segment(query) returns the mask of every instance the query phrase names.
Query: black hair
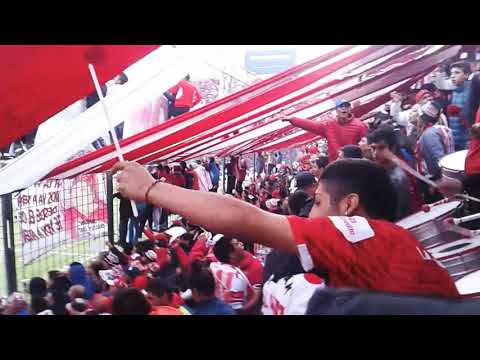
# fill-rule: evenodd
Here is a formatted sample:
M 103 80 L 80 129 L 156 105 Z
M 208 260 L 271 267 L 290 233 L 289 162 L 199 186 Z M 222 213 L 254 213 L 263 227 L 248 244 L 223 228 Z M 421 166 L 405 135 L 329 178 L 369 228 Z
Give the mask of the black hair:
M 29 283 L 29 292 L 32 297 L 45 297 L 47 293 L 47 284 L 45 280 L 43 278 L 39 277 L 32 277 Z
M 185 244 L 180 244 L 180 247 L 187 253 L 189 253 L 194 242 L 195 234 L 188 232 L 180 236 L 180 239 L 186 241 L 187 241 L 188 245 L 185 246 Z
M 351 193 L 358 194 L 360 204 L 366 213 L 370 218 L 394 221 L 397 204 L 397 199 L 395 189 L 385 169 L 369 160 L 363 159 L 341 159 L 327 166 L 320 179 L 330 196 L 332 202 L 337 203 L 345 196 Z
M 298 257 L 298 256 L 287 253 L 286 252 L 274 249 L 267 256 L 265 260 L 264 277 L 264 282 L 268 281 L 269 278 L 273 275 L 272 281 L 276 282 L 280 279 L 285 277 L 289 277 L 298 274 L 304 273 L 304 270 Z
M 155 246 L 154 242 L 150 240 L 142 240 L 144 241 L 139 241 L 135 244 L 135 248 L 138 253 L 142 255 L 146 253 L 146 252 L 150 250 L 154 250 L 154 246 Z
M 180 161 L 179 164 L 184 171 L 187 167 L 187 165 L 185 161 Z
M 431 124 L 435 124 L 439 121 L 439 117 L 432 117 L 425 114 L 421 114 L 420 117 L 420 119 L 424 122 Z
M 296 192 L 291 195 L 290 196 L 288 200 L 288 205 L 290 209 L 292 215 L 299 215 L 301 210 L 305 205 L 309 197 L 307 193 L 302 190 L 297 190 Z
M 104 265 L 106 265 L 103 261 L 99 260 L 95 260 L 90 263 L 89 266 L 93 271 L 98 278 L 99 276 L 99 271 L 109 269 Z
M 393 126 L 389 125 L 380 125 L 375 131 L 368 135 L 367 140 L 369 144 L 374 143 L 378 143 L 382 141 L 386 143 L 390 149 L 394 149 L 397 144 L 395 132 Z
M 33 314 L 37 314 L 48 309 L 48 304 L 45 298 L 43 297 L 42 297 L 35 296 L 31 298 L 30 306 Z
M 224 236 L 221 239 L 216 242 L 213 248 L 213 251 L 215 256 L 220 262 L 229 264 L 230 262 L 230 254 L 234 251 L 234 247 L 231 242 L 232 238 Z
M 54 278 L 56 277 L 59 272 L 58 270 L 50 270 L 52 271 L 48 271 L 48 277 L 49 281 L 53 282 Z
M 471 63 L 463 61 L 459 61 L 450 65 L 449 69 L 450 73 L 453 68 L 457 68 L 461 69 L 464 74 L 468 75 L 472 73 Z
M 113 298 L 112 305 L 112 315 L 148 315 L 151 310 L 151 305 L 145 297 L 142 292 L 134 288 L 128 288 L 126 289 L 121 289 L 116 292 Z
M 279 191 L 279 195 L 281 199 L 283 199 L 287 197 L 288 197 L 288 192 L 286 188 L 282 187 L 280 187 Z
M 51 287 L 52 290 L 59 292 L 67 293 L 69 289 L 72 285 L 71 282 L 68 277 L 65 273 L 58 273 L 53 280 L 53 283 Z
M 360 159 L 364 157 L 363 156 L 361 148 L 357 145 L 346 145 L 341 148 L 341 150 L 343 153 L 344 158 L 356 158 Z
M 215 280 L 213 275 L 211 271 L 199 261 L 192 262 L 192 272 L 189 283 L 191 290 L 195 289 L 200 293 L 205 296 L 214 296 L 215 292 Z
M 168 165 L 166 165 L 162 168 L 167 172 L 165 173 L 169 174 L 171 169 L 170 168 Z
M 110 251 L 115 255 L 116 255 L 119 260 L 120 265 L 128 265 L 129 261 L 128 259 L 128 255 L 131 255 L 133 249 L 133 245 L 130 243 L 126 243 L 128 244 L 123 245 L 124 253 L 117 248 L 116 246 L 112 246 L 110 247 Z
M 184 80 L 189 81 L 190 81 L 190 74 L 187 74 L 184 79 Z
M 169 283 L 163 279 L 159 277 L 155 277 L 157 278 L 150 279 L 146 288 L 146 291 L 149 292 L 158 297 L 162 297 L 165 294 L 169 295 L 168 296 L 170 300 L 171 299 L 173 294 L 173 290 Z
M 315 160 L 315 162 L 318 168 L 323 168 L 327 166 L 329 162 L 329 158 L 326 156 L 320 156 L 319 158 Z
M 432 92 L 430 93 L 434 93 L 438 89 L 435 84 L 431 83 L 426 83 L 421 86 L 420 90 L 426 90 Z
M 123 244 L 121 244 L 123 251 L 123 253 L 126 255 L 124 256 L 128 256 L 132 255 L 134 246 L 130 241 L 129 243 Z M 115 255 L 119 256 L 116 254 L 115 254 Z M 120 261 L 120 256 L 119 259 Z M 122 263 L 121 260 L 120 262 Z M 126 264 L 121 264 L 124 265 Z M 127 262 L 128 264 L 128 261 Z
M 65 305 L 70 301 L 70 299 L 67 294 L 68 291 L 71 286 L 71 283 L 68 277 L 65 273 L 58 272 L 54 277 L 51 285 L 49 289 L 52 297 L 53 303 L 51 309 L 55 315 L 65 315 L 66 313 Z

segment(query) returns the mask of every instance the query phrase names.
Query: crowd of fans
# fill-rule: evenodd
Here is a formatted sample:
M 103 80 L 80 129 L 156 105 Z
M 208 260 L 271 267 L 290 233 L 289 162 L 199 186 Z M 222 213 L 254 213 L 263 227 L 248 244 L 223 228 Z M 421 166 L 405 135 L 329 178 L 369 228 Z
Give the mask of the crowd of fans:
M 382 273 L 381 263 L 375 271 L 366 267 L 361 271 L 330 257 L 339 256 L 342 245 L 333 245 L 330 254 L 307 233 L 315 220 L 330 237 L 321 245 L 326 247 L 341 235 L 320 217 L 326 213 L 325 194 L 329 194 L 331 206 L 336 201 L 336 213 L 342 208 L 341 216 L 362 216 L 391 223 L 419 211 L 423 204 L 443 198 L 442 187 L 432 188 L 405 171 L 403 166 L 409 166 L 433 181 L 440 181 L 442 176 L 439 160 L 446 155 L 469 148 L 468 176 L 478 173 L 479 124 L 480 80 L 468 62 L 455 62 L 439 68 L 436 80 L 404 93 L 396 91 L 381 111 L 356 118 L 355 109 L 346 99 L 336 101 L 336 116 L 322 122 L 295 118 L 284 119 L 295 126 L 316 134 L 323 139 L 293 150 L 256 154 L 254 166 L 250 166 L 245 158 L 233 156 L 226 162 L 225 197 L 239 200 L 264 211 L 259 213 L 259 224 L 264 213 L 287 216 L 299 249 L 296 255 L 277 239 L 268 240 L 268 234 L 258 236 L 263 240 L 254 245 L 250 239 L 225 235 L 203 225 L 195 224 L 170 210 L 149 202 L 149 192 L 158 182 L 204 193 L 220 193 L 222 168 L 214 158 L 171 164 L 151 164 L 148 170 L 155 180 L 145 194 L 143 203 L 138 201 L 139 218 L 133 217 L 129 200 L 120 193 L 120 223 L 118 243 L 87 265 L 72 263 L 67 273 L 51 271 L 48 280 L 31 278 L 28 297 L 17 292 L 3 301 L 3 314 L 37 314 L 76 315 L 108 314 L 171 315 L 296 314 L 315 313 L 309 308 L 309 300 L 327 287 L 349 287 L 380 291 L 407 293 L 414 295 L 431 295 L 455 298 L 459 295 L 446 271 L 429 263 L 402 265 L 403 258 L 392 273 Z M 388 252 L 386 243 L 400 239 L 418 250 L 420 245 L 410 235 L 395 228 L 387 232 L 385 223 L 372 222 L 378 247 L 364 248 L 365 252 Z M 428 285 L 418 283 L 413 286 L 399 274 L 416 268 L 433 273 Z M 455 190 L 476 194 L 479 187 L 463 183 Z M 442 88 L 437 79 L 451 78 L 452 88 Z M 241 228 L 242 218 L 228 219 L 236 230 Z M 410 249 L 397 247 L 398 256 L 408 258 Z M 279 217 L 265 217 L 265 229 L 272 225 Z M 300 244 L 309 244 L 310 253 L 300 252 Z M 421 247 L 422 260 L 431 260 Z M 349 242 L 363 241 L 346 236 Z M 240 229 L 225 233 L 243 233 Z M 332 220 L 337 229 L 343 228 Z M 247 176 L 254 167 L 253 175 Z M 185 110 L 173 109 L 177 113 Z

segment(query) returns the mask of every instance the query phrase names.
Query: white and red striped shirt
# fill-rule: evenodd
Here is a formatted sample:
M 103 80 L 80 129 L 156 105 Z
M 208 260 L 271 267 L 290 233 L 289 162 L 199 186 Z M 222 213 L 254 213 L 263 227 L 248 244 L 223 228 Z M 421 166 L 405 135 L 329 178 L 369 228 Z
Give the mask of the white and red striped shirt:
M 252 287 L 244 273 L 238 268 L 229 264 L 217 262 L 210 263 L 210 268 L 215 278 L 216 288 L 215 294 L 218 299 L 222 300 L 231 306 L 235 310 L 241 309 L 247 302 L 248 294 L 252 292 Z
M 280 278 L 277 282 L 273 282 L 273 274 L 263 287 L 263 298 L 262 315 L 304 315 L 306 311 L 308 303 L 314 292 L 319 288 L 326 288 L 323 279 L 312 273 L 302 273 L 289 277 Z

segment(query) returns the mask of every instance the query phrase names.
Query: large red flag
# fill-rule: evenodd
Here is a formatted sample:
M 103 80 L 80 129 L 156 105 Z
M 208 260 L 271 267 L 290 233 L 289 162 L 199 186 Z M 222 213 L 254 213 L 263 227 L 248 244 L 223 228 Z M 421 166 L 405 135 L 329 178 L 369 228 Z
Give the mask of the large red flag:
M 99 80 L 103 84 L 152 51 L 159 47 L 158 45 L 0 45 L 0 148 L 4 147 L 32 131 L 39 125 L 74 102 L 86 96 L 95 91 L 88 69 L 88 63 L 94 63 Z

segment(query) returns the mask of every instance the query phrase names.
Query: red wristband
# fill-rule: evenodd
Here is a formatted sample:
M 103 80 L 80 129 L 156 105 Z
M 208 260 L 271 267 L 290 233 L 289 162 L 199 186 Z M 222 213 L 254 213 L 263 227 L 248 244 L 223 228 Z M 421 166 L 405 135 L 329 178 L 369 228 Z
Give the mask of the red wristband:
M 149 203 L 148 198 L 150 192 L 152 188 L 156 185 L 162 181 L 158 180 L 155 180 L 148 188 L 145 194 L 145 199 L 146 203 Z

